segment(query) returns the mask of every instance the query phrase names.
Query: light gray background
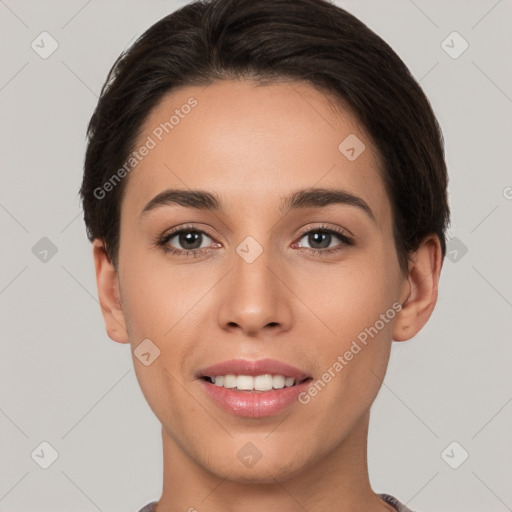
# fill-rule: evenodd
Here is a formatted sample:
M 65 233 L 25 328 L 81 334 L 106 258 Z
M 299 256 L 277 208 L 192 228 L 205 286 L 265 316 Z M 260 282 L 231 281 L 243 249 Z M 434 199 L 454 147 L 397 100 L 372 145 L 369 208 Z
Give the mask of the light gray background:
M 186 2 L 166 1 L 0 0 L 1 72 L 0 76 L 1 224 L 0 308 L 1 322 L 0 389 L 0 512 L 131 511 L 160 496 L 162 480 L 160 425 L 145 402 L 135 377 L 128 345 L 117 344 L 107 337 L 97 300 L 91 246 L 87 240 L 77 193 L 81 182 L 86 126 L 105 78 L 117 55 L 150 25 Z M 351 0 L 340 3 L 384 38 L 404 60 L 429 97 L 445 134 L 452 214 L 450 258 L 444 261 L 438 305 L 430 322 L 413 341 L 394 344 L 389 370 L 373 409 L 369 446 L 370 477 L 375 491 L 392 493 L 416 511 L 488 512 L 512 510 L 512 400 L 511 367 L 512 287 L 510 265 L 512 261 L 512 177 L 511 170 L 512 116 L 512 1 Z M 48 31 L 60 46 L 48 59 L 42 59 L 30 46 L 42 31 Z M 440 455 L 455 440 L 470 456 L 458 469 L 452 469 Z M 469 43 L 469 48 L 455 60 L 440 45 L 455 30 Z M 58 452 L 58 459 L 47 469 L 42 469 L 31 456 L 44 440 Z M 31 250 L 43 236 L 54 242 L 58 253 L 43 263 Z M 462 450 L 447 451 L 452 464 L 460 460 Z

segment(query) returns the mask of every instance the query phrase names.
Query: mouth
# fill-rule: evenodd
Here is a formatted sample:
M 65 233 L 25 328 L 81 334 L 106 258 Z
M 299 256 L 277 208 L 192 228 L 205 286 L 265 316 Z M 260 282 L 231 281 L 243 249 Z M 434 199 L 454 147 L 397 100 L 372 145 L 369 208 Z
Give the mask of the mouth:
M 298 385 L 310 379 L 309 376 L 302 380 L 283 375 L 279 375 L 265 374 L 253 376 L 249 375 L 245 375 L 225 374 L 227 375 L 205 376 L 202 379 L 216 386 L 237 391 L 264 392 L 297 386 Z
M 275 415 L 292 406 L 298 402 L 298 395 L 306 389 L 313 377 L 304 371 L 279 361 L 268 359 L 256 361 L 238 359 L 217 364 L 199 371 L 196 377 L 201 381 L 202 387 L 208 397 L 218 406 L 232 415 L 249 418 L 261 418 Z

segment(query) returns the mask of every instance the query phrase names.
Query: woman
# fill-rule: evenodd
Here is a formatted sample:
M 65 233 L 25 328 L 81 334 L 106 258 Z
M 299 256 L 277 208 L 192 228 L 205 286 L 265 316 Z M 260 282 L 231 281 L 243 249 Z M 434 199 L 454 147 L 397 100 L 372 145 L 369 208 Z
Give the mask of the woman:
M 148 403 L 162 424 L 164 486 L 160 499 L 145 506 L 141 512 L 266 510 L 409 511 L 397 498 L 371 490 L 367 465 L 367 438 L 370 409 L 385 375 L 392 341 L 410 340 L 426 324 L 435 306 L 449 218 L 446 169 L 441 131 L 427 99 L 401 60 L 384 41 L 346 11 L 324 0 L 216 0 L 191 3 L 153 25 L 113 66 L 91 120 L 81 195 L 88 235 L 93 244 L 98 290 L 108 336 L 118 342 L 131 344 L 137 378 Z

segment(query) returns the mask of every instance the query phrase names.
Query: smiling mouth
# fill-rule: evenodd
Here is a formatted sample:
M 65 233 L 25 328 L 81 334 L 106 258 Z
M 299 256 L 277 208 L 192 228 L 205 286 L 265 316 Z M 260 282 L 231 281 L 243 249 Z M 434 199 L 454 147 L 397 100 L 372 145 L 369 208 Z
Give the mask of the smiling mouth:
M 225 374 L 227 375 L 207 376 L 202 377 L 202 379 L 216 386 L 241 392 L 245 391 L 252 392 L 265 392 L 292 387 L 311 379 L 310 376 L 302 380 L 277 374 L 264 374 L 253 376 L 249 375 L 245 375 Z

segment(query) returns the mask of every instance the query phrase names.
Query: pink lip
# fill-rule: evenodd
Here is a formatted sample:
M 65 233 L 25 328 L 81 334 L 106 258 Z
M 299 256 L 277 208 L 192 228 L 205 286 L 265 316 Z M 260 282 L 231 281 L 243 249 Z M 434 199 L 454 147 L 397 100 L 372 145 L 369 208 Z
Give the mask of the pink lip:
M 267 359 L 256 361 L 249 361 L 238 359 L 220 363 L 201 370 L 198 374 L 202 388 L 213 401 L 225 411 L 235 416 L 251 418 L 262 418 L 277 414 L 298 401 L 298 395 L 309 386 L 310 379 L 307 373 L 299 369 L 276 360 Z M 282 375 L 286 377 L 292 377 L 301 382 L 295 386 L 262 392 L 254 391 L 240 391 L 217 386 L 201 378 L 206 376 L 211 377 L 228 374 L 256 376 L 265 374 Z

